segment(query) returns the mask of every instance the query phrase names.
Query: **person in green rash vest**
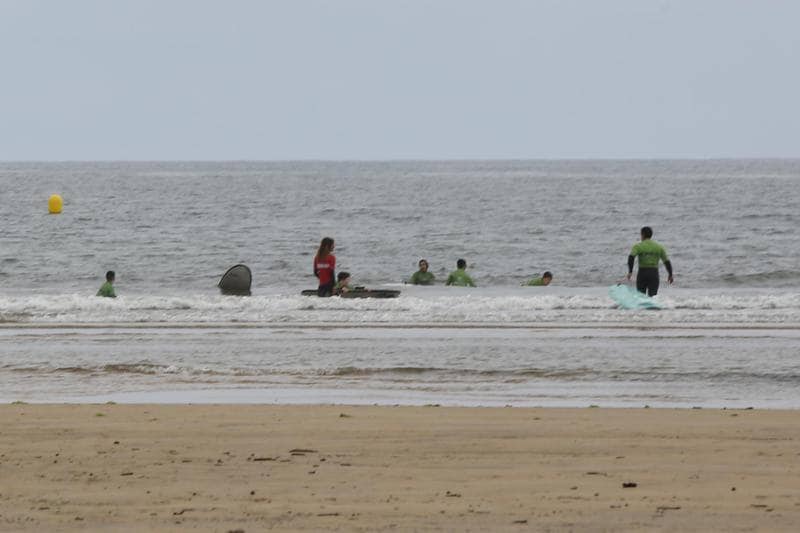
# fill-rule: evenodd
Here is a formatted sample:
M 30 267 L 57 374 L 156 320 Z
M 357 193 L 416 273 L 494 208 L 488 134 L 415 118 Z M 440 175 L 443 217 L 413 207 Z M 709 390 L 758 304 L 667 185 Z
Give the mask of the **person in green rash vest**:
M 98 296 L 116 298 L 115 291 L 113 285 L 115 278 L 115 271 L 108 271 L 106 274 L 106 281 L 101 287 L 95 296 Z
M 640 229 L 641 241 L 633 246 L 628 257 L 628 273 L 625 279 L 630 280 L 632 276 L 634 261 L 638 256 L 639 266 L 636 281 L 637 290 L 650 296 L 656 296 L 659 286 L 659 261 L 663 262 L 668 274 L 668 281 L 671 285 L 674 281 L 672 265 L 663 246 L 652 239 L 653 232 L 650 227 L 645 226 Z
M 419 270 L 412 275 L 409 281 L 409 283 L 417 285 L 429 285 L 433 283 L 435 278 L 434 274 L 428 271 L 429 266 L 427 260 L 421 259 L 418 264 Z
M 553 274 L 549 271 L 545 271 L 542 276 L 538 278 L 533 278 L 523 285 L 527 286 L 546 286 L 550 284 L 553 278 Z
M 446 283 L 447 286 L 475 287 L 476 286 L 472 279 L 465 271 L 467 265 L 465 259 L 457 259 L 457 269 L 448 276 Z

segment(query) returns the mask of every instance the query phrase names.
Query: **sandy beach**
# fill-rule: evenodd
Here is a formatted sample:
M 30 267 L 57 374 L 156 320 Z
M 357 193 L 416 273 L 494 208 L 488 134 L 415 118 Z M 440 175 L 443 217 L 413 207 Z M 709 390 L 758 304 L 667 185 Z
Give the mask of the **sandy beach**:
M 199 531 L 326 530 L 562 531 L 569 530 L 792 531 L 800 521 L 800 418 L 796 411 L 722 410 L 462 408 L 422 407 L 121 405 L 11 405 L 0 406 L 0 531 Z

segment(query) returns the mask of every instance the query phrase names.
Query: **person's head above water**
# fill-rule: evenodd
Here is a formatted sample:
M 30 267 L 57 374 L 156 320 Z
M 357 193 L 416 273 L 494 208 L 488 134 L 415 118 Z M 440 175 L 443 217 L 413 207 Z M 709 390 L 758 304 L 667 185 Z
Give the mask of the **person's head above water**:
M 544 285 L 548 285 L 552 280 L 553 278 L 553 274 L 549 271 L 545 271 L 542 276 L 542 281 Z
M 325 257 L 334 250 L 334 239 L 329 237 L 324 237 L 321 241 L 317 254 L 320 259 Z
M 641 228 L 640 232 L 642 240 L 651 238 L 653 234 L 653 231 L 651 227 L 647 226 Z
M 420 259 L 418 263 L 419 269 L 420 271 L 425 272 L 427 271 L 429 266 L 428 262 L 424 259 Z
M 113 282 L 115 279 L 115 272 L 113 271 L 107 271 L 106 276 L 106 281 L 109 282 Z
M 457 268 L 460 269 L 465 269 L 467 265 L 466 261 L 463 259 L 458 259 L 457 262 Z
M 337 273 L 337 281 L 341 283 L 350 278 L 350 273 L 345 271 L 344 271 Z

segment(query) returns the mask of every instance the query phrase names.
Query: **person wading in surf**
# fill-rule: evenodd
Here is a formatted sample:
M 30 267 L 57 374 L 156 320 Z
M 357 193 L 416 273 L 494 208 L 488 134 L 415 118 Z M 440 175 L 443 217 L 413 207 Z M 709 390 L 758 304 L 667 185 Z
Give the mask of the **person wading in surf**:
M 445 284 L 449 286 L 475 287 L 476 286 L 471 277 L 465 271 L 467 264 L 464 259 L 457 259 L 457 269 L 449 275 Z
M 672 265 L 663 246 L 652 239 L 653 231 L 650 227 L 645 226 L 640 229 L 641 241 L 633 246 L 628 257 L 628 272 L 626 279 L 631 280 L 635 260 L 638 256 L 639 266 L 636 281 L 637 290 L 650 296 L 656 296 L 659 286 L 659 261 L 663 262 L 668 274 L 668 281 L 671 285 L 674 281 Z
M 418 264 L 419 270 L 412 275 L 410 279 L 409 283 L 417 285 L 429 285 L 433 283 L 435 278 L 434 274 L 428 271 L 429 266 L 427 260 L 421 258 Z
M 329 237 L 324 237 L 321 242 L 313 262 L 313 269 L 314 275 L 319 279 L 318 296 L 323 297 L 328 297 L 333 294 L 334 286 L 336 280 L 335 273 L 336 258 L 333 254 L 334 246 L 334 240 Z

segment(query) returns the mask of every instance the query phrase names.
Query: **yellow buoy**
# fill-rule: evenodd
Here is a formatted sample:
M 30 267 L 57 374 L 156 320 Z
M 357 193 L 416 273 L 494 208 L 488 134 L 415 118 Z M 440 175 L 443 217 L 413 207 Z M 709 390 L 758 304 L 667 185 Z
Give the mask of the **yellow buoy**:
M 63 204 L 63 200 L 61 196 L 57 194 L 54 194 L 50 196 L 48 203 L 49 213 L 52 214 L 60 214 L 62 210 Z

